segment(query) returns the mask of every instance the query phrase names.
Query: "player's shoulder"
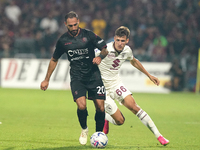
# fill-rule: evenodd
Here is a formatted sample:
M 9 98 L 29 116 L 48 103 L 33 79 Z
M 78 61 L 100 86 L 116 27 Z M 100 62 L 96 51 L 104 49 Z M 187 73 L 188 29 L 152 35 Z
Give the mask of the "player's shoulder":
M 89 29 L 85 29 L 81 28 L 81 34 L 82 34 L 87 37 L 91 37 L 92 38 L 97 36 L 94 32 Z
M 124 49 L 129 50 L 131 50 L 130 46 L 126 45 L 125 45 Z
M 114 42 L 112 41 L 108 43 L 107 42 L 107 47 L 108 51 L 115 51 L 113 46 Z
M 128 52 L 132 52 L 132 48 L 131 50 L 130 46 L 126 45 L 125 46 L 123 51 Z
M 82 33 L 86 33 L 91 34 L 93 33 L 94 35 L 93 31 L 89 30 L 91 29 L 80 28 Z
M 112 46 L 114 42 L 112 41 L 108 43 L 107 42 L 107 46 Z
M 62 34 L 58 39 L 58 41 L 62 41 L 64 39 L 68 38 L 68 33 L 66 32 Z
M 56 45 L 60 45 L 61 43 L 61 45 L 67 41 L 68 40 L 67 33 L 66 31 L 65 33 L 60 36 L 57 41 Z

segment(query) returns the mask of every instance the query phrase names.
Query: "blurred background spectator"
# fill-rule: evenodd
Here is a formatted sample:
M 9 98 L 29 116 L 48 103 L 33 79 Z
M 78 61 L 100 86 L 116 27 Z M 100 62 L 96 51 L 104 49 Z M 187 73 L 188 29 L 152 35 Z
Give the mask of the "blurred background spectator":
M 181 65 L 179 60 L 176 58 L 175 58 L 172 63 L 172 65 L 169 71 L 169 75 L 170 73 L 172 77 L 171 80 L 172 81 L 170 81 L 164 85 L 168 88 L 169 88 L 174 91 L 182 91 L 185 83 L 184 80 L 184 72 Z
M 6 17 L 12 21 L 15 25 L 18 25 L 19 23 L 19 18 L 21 14 L 21 10 L 19 6 L 16 5 L 14 0 L 11 0 L 9 1 L 7 6 L 5 6 L 5 13 Z
M 72 10 L 78 13 L 80 17 L 80 26 L 92 30 L 106 41 L 112 41 L 113 39 L 114 31 L 121 25 L 127 26 L 131 31 L 131 33 L 129 45 L 132 47 L 135 57 L 142 61 L 169 62 L 173 63 L 174 59 L 178 59 L 181 67 L 185 74 L 183 83 L 181 90 L 187 89 L 188 90 L 192 89 L 192 82 L 196 77 L 197 54 L 200 46 L 200 4 L 199 0 L 108 0 L 99 0 L 97 1 L 83 0 L 9 0 L 0 0 L 0 58 L 11 58 L 16 57 L 27 58 L 50 58 L 54 50 L 55 43 L 59 36 L 67 31 L 64 25 L 64 17 L 66 13 Z

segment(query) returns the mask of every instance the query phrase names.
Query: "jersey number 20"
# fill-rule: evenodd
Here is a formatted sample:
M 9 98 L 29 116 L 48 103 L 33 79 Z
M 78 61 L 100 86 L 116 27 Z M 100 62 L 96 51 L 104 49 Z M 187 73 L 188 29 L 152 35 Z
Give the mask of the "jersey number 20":
M 105 87 L 103 86 L 99 86 L 97 87 L 98 89 L 97 94 L 105 94 Z

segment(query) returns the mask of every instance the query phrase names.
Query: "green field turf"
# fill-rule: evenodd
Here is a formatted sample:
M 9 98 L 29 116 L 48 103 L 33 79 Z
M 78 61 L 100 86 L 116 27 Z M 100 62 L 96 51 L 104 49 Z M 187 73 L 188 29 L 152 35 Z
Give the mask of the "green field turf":
M 63 90 L 47 90 L 47 91 L 24 89 L 4 89 L 0 88 L 0 122 L 3 124 L 0 124 L 0 150 L 80 150 L 95 149 L 90 146 L 89 140 L 86 146 L 81 146 L 78 141 L 81 130 L 76 113 L 76 103 L 73 102 L 71 92 Z M 115 126 L 110 123 L 110 131 L 108 135 L 109 142 L 105 150 L 140 150 L 147 149 L 156 150 L 160 149 L 171 150 L 175 149 L 186 150 L 200 150 L 200 96 L 193 93 L 182 93 L 160 94 L 153 94 L 135 93 L 134 96 L 137 102 L 152 118 L 160 131 L 166 138 L 170 140 L 170 144 L 165 147 L 159 144 L 154 135 L 140 122 L 141 121 L 125 108 L 123 106 L 119 106 L 126 119 L 124 125 L 120 126 Z M 87 101 L 88 111 L 89 114 L 88 118 L 89 136 L 91 136 L 95 131 L 94 115 L 95 111 L 92 101 Z

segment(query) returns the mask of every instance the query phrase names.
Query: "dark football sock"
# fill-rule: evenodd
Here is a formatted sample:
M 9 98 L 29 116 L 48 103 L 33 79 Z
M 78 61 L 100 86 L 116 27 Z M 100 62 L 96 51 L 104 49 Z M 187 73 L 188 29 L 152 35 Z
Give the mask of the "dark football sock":
M 80 125 L 81 125 L 82 129 L 86 129 L 87 127 L 87 115 L 88 117 L 87 107 L 85 110 L 81 110 L 77 109 L 77 113 Z
M 100 131 L 101 133 L 103 130 L 103 129 L 105 121 L 105 111 L 101 112 L 102 111 L 96 111 L 95 117 L 96 125 L 96 132 Z

